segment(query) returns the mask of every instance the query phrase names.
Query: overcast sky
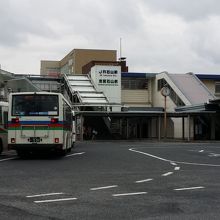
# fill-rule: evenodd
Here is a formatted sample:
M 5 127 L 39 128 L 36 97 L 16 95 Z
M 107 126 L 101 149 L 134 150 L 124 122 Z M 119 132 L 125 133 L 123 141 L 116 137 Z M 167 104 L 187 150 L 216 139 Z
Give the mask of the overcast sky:
M 122 40 L 122 56 L 127 57 L 129 71 L 136 72 L 158 72 L 167 71 L 173 73 L 183 73 L 187 72 L 202 73 L 220 73 L 220 0 L 0 0 L 0 60 L 1 68 L 10 72 L 28 74 L 39 74 L 40 70 L 40 60 L 60 60 L 69 52 L 74 48 L 93 49 L 113 49 L 118 51 L 119 57 L 120 41 L 120 37 Z

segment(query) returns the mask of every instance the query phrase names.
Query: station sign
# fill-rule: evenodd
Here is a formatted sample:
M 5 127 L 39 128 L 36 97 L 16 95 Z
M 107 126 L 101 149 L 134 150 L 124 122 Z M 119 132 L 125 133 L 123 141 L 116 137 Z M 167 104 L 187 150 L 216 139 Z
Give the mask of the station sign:
M 121 103 L 121 66 L 112 66 L 104 65 L 106 66 L 99 65 L 95 65 L 95 66 L 91 68 L 91 77 L 98 91 L 102 91 L 106 96 L 110 102 L 115 103 Z

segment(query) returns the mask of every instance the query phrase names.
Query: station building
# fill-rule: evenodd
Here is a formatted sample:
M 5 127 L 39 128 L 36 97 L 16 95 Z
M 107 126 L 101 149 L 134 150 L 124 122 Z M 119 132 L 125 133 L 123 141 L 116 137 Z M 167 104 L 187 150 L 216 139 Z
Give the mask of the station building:
M 82 74 L 82 67 L 88 63 L 93 60 L 106 61 L 116 61 L 117 57 L 117 51 L 115 50 L 105 50 L 85 49 L 74 49 L 70 52 L 60 60 L 59 61 L 49 60 L 41 60 L 41 65 L 40 74 L 42 75 L 57 76 L 55 75 L 67 74 L 69 75 Z
M 152 139 L 161 140 L 165 139 L 198 140 L 216 140 L 220 139 L 220 74 L 202 74 L 186 73 L 182 74 L 165 72 L 159 73 L 129 72 L 124 58 L 117 59 L 115 50 L 88 50 L 74 49 L 60 61 L 41 61 L 41 75 L 36 76 L 11 74 L 12 79 L 5 79 L 4 89 L 14 91 L 35 90 L 54 91 L 63 93 L 66 98 L 71 102 L 77 117 L 77 131 L 78 139 L 82 140 L 89 139 L 89 133 L 93 127 L 98 131 L 97 139 Z M 22 79 L 30 86 L 24 89 L 24 84 L 13 83 Z M 168 96 L 161 95 L 161 91 L 165 86 L 169 92 Z

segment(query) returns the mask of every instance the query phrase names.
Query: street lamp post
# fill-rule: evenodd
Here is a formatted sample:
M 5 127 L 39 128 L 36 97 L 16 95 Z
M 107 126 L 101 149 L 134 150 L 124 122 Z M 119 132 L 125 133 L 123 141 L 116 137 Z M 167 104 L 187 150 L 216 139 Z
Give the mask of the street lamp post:
M 171 95 L 170 94 L 170 90 L 166 84 L 161 90 L 162 97 L 163 95 L 164 97 L 164 137 L 166 140 L 167 136 L 167 110 L 166 112 L 167 104 L 167 96 Z

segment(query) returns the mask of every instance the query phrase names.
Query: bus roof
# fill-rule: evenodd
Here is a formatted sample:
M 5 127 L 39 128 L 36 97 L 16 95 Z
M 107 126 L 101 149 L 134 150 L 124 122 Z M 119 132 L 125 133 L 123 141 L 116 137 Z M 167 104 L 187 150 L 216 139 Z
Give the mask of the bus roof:
M 40 91 L 42 92 L 22 92 L 10 93 L 9 96 L 16 95 L 32 95 L 36 94 L 37 96 L 37 94 L 42 95 L 58 95 L 62 97 L 66 102 L 66 104 L 67 102 L 70 107 L 71 105 L 68 100 L 64 97 L 62 93 L 50 92 Z
M 43 91 L 39 92 L 20 92 L 10 93 L 10 95 L 22 95 L 25 94 L 23 95 L 34 94 L 40 94 L 55 95 L 63 95 L 60 93 L 50 92 L 46 92 Z

